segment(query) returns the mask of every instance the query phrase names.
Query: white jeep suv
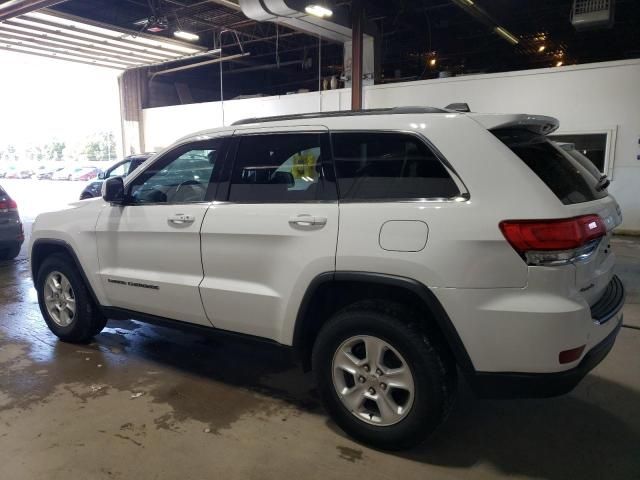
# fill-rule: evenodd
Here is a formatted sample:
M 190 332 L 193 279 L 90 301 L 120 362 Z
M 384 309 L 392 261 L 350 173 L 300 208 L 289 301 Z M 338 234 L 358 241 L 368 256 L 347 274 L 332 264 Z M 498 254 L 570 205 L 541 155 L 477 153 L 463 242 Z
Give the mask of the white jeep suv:
M 401 449 L 420 442 L 446 418 L 453 401 L 459 372 L 480 396 L 550 396 L 568 392 L 610 351 L 621 324 L 625 289 L 613 273 L 614 257 L 609 244 L 612 229 L 622 222 L 619 207 L 597 178 L 544 136 L 558 127 L 556 119 L 541 116 L 464 113 L 430 108 L 401 108 L 354 113 L 344 112 L 253 119 L 186 137 L 152 158 L 129 177 L 107 179 L 102 198 L 74 203 L 64 210 L 38 216 L 31 239 L 31 266 L 42 314 L 53 333 L 66 342 L 86 342 L 104 328 L 107 319 L 132 319 L 259 337 L 294 349 L 304 366 L 314 370 L 320 396 L 335 422 L 356 439 L 386 449 Z

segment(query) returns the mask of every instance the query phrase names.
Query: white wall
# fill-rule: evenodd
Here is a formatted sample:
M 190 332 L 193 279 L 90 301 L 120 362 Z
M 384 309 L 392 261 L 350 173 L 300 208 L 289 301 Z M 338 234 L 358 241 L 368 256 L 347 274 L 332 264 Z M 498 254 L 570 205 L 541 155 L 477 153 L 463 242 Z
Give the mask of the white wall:
M 640 59 L 565 67 L 460 77 L 365 87 L 365 108 L 419 105 L 442 107 L 454 102 L 468 102 L 472 110 L 483 112 L 526 113 L 550 115 L 560 119 L 560 132 L 603 130 L 616 130 L 615 153 L 610 172 L 612 179 L 610 190 L 617 198 L 623 209 L 624 229 L 640 231 L 640 161 L 636 159 L 640 152 Z M 242 118 L 319 111 L 346 110 L 350 108 L 350 89 L 275 97 L 226 101 L 223 106 L 220 102 L 156 108 L 143 110 L 146 145 L 148 150 L 166 146 L 179 137 L 201 129 L 214 128 L 223 125 L 227 125 Z

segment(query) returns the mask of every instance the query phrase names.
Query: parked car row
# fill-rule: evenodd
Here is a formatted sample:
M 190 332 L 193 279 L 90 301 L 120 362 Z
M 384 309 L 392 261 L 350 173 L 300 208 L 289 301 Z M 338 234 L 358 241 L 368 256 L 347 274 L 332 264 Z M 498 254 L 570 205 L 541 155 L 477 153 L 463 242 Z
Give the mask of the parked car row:
M 25 167 L 18 165 L 0 165 L 0 178 L 13 179 L 64 180 L 87 181 L 96 178 L 102 170 L 94 166 L 75 166 L 53 165 L 41 165 L 34 167 Z

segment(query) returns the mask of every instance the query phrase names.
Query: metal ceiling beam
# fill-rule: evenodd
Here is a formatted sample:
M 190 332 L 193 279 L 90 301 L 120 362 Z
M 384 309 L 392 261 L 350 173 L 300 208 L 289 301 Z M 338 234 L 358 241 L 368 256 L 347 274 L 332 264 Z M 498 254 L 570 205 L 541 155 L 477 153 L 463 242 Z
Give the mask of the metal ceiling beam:
M 105 58 L 101 56 L 92 55 L 85 52 L 81 52 L 78 50 L 70 50 L 63 47 L 50 47 L 45 45 L 29 44 L 24 41 L 16 41 L 4 38 L 0 36 L 0 44 L 32 49 L 49 53 L 74 56 L 82 59 L 93 60 L 103 62 L 124 64 L 127 67 L 137 66 L 142 65 L 138 62 L 134 62 L 129 60 Z
M 84 40 L 91 43 L 83 43 L 63 38 L 54 37 L 48 33 L 40 33 L 42 30 L 34 31 L 27 31 L 13 27 L 4 23 L 0 23 L 0 35 L 5 35 L 10 34 L 24 36 L 30 38 L 49 41 L 88 49 L 94 51 L 112 55 L 115 54 L 125 54 L 130 57 L 138 59 L 144 62 L 153 62 L 164 59 L 166 57 L 147 53 L 139 52 L 126 47 L 114 47 L 96 45 L 88 39 Z
M 55 42 L 46 40 L 31 38 L 26 38 L 5 33 L 0 27 L 0 43 L 17 44 L 22 44 L 27 43 L 36 45 L 32 48 L 41 48 L 45 50 L 60 50 L 77 52 L 83 54 L 89 55 L 93 58 L 111 59 L 132 65 L 143 65 L 149 59 L 143 60 L 129 56 L 125 56 L 119 55 L 115 52 L 104 53 L 90 48 L 71 46 L 63 41 Z
M 6 20 L 27 13 L 43 8 L 49 7 L 61 3 L 67 0 L 11 0 L 0 4 L 0 21 Z
M 2 50 L 38 56 L 54 59 L 67 61 L 94 66 L 98 66 L 108 68 L 119 70 L 125 70 L 127 67 L 123 65 L 122 66 L 116 65 L 111 65 L 106 63 L 94 61 L 88 61 L 72 58 L 62 57 L 58 55 L 54 54 L 49 54 L 45 53 L 35 52 L 14 47 L 6 47 L 0 45 L 0 50 Z
M 93 39 L 65 32 L 59 29 L 53 30 L 49 28 L 45 28 L 32 25 L 28 25 L 10 20 L 2 23 L 2 27 L 9 25 L 14 27 L 18 27 L 22 29 L 39 32 L 48 35 L 57 35 L 72 39 L 115 48 L 125 49 L 152 57 L 159 60 L 177 58 L 164 52 L 159 53 L 151 51 L 145 47 L 139 47 L 131 45 L 121 45 L 113 42 L 116 37 L 109 37 L 110 40 L 104 39 Z M 16 28 L 11 30 L 16 30 Z
M 83 29 L 72 25 L 67 25 L 33 17 L 22 17 L 22 21 L 8 20 L 6 23 L 13 25 L 31 27 L 34 23 L 38 26 L 44 26 L 61 32 L 61 34 L 67 35 L 63 30 L 79 33 L 93 37 L 132 46 L 140 46 L 142 43 L 126 38 L 116 37 L 87 29 Z M 149 45 L 147 48 L 165 53 L 166 56 L 188 55 L 188 53 L 158 43 L 155 45 Z M 151 41 L 159 42 L 160 41 L 145 36 L 144 38 Z M 112 27 L 103 26 L 99 28 L 108 29 Z M 135 32 L 129 32 L 127 35 L 133 36 Z M 166 43 L 164 37 L 161 42 Z M 24 24 L 28 21 L 31 23 Z
M 177 67 L 156 72 L 150 74 L 150 81 L 156 76 L 161 75 L 192 69 L 211 64 L 221 63 L 221 62 L 233 60 L 245 57 L 250 55 L 250 53 L 244 53 L 223 57 L 203 62 L 200 62 L 193 64 Z

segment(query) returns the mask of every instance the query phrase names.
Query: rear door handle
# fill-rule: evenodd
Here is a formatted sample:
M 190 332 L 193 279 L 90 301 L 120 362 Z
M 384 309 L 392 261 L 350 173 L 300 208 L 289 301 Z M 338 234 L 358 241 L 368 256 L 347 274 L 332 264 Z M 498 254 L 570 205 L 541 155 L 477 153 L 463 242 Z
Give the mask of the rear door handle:
M 193 215 L 185 214 L 176 214 L 169 217 L 168 221 L 173 224 L 178 225 L 183 225 L 192 223 L 195 221 L 195 217 Z
M 289 224 L 306 227 L 313 226 L 322 226 L 326 225 L 327 221 L 326 217 L 308 215 L 306 214 L 302 214 L 300 215 L 294 216 L 289 219 Z

